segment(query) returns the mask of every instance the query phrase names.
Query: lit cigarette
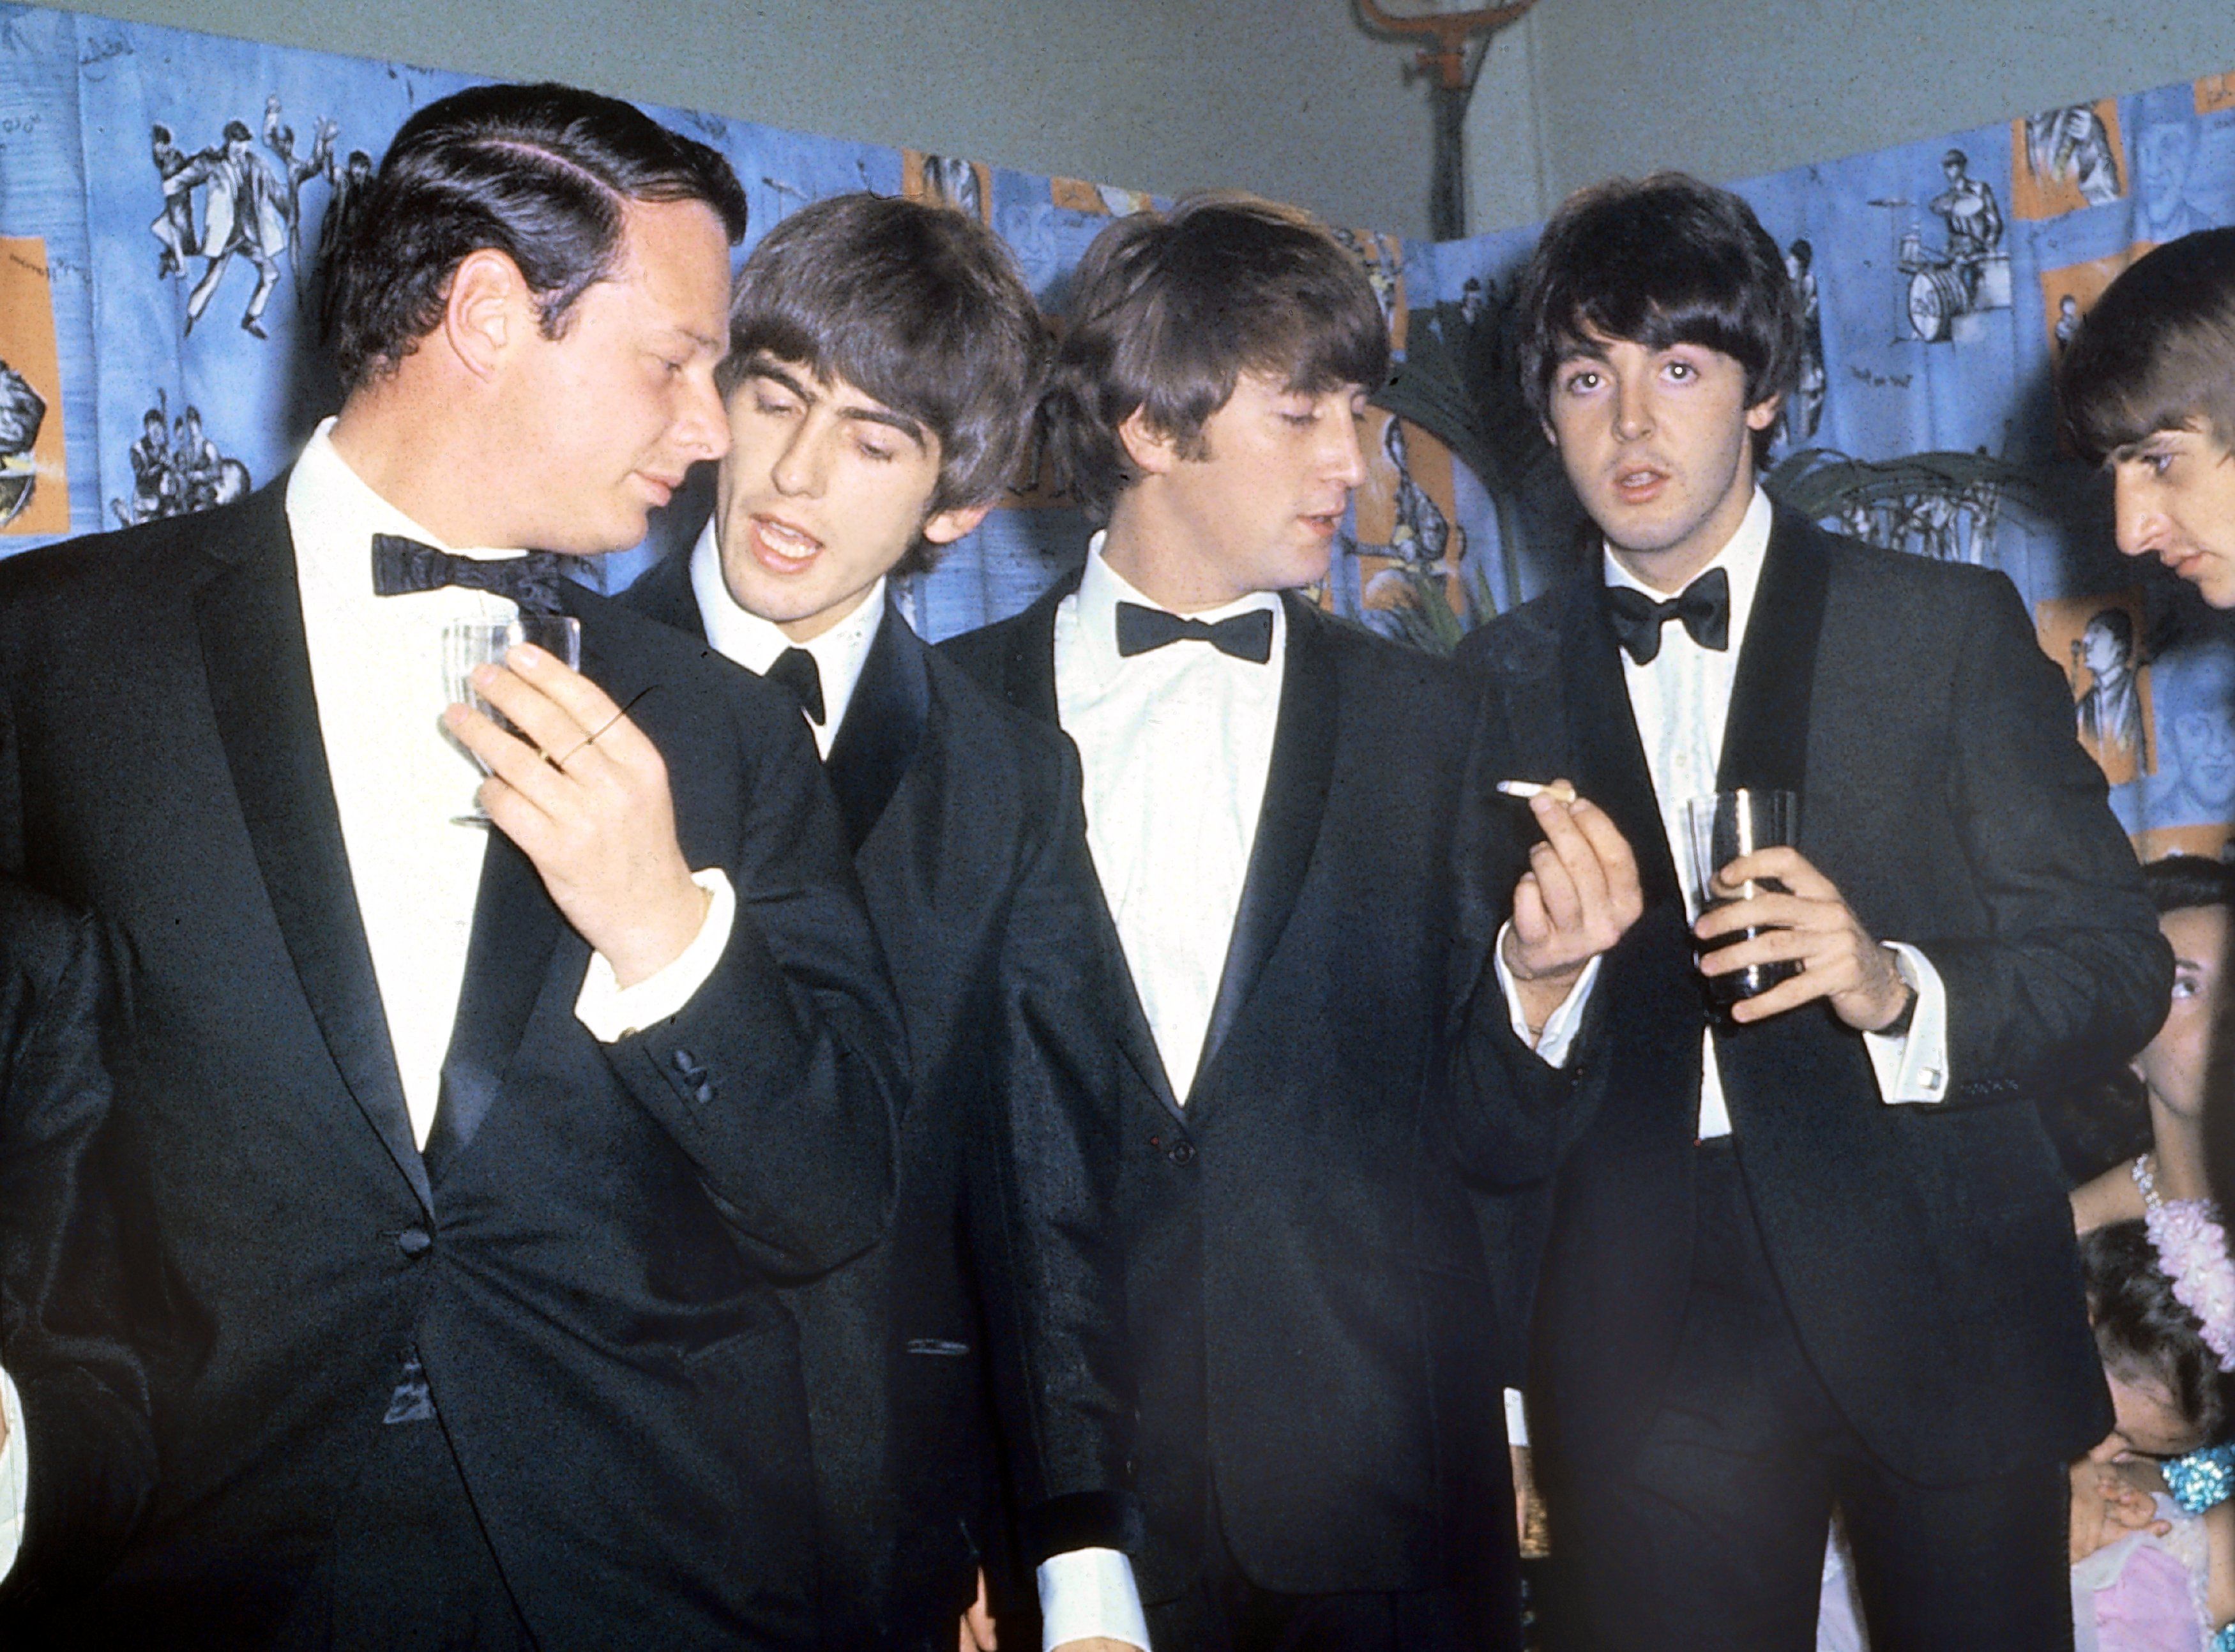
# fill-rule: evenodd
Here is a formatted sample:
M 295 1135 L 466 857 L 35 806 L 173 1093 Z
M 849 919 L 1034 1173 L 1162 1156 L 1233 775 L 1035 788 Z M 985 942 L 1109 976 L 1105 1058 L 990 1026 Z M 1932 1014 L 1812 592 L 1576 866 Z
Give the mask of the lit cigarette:
M 1525 800 L 1542 795 L 1549 796 L 1563 803 L 1572 803 L 1578 800 L 1573 787 L 1563 781 L 1548 783 L 1508 779 L 1497 782 L 1496 790 L 1501 794 Z

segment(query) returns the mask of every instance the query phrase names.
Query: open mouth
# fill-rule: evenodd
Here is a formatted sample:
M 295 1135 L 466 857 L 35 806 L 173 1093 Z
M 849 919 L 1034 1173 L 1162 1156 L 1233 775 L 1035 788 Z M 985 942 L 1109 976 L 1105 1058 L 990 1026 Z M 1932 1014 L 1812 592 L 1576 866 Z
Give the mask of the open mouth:
M 756 515 L 750 519 L 750 538 L 755 553 L 764 565 L 779 573 L 799 572 L 813 561 L 823 547 L 822 541 L 796 528 L 770 516 Z
M 1617 472 L 1612 480 L 1615 492 L 1625 503 L 1636 504 L 1649 502 L 1662 491 L 1668 481 L 1667 473 L 1651 468 L 1632 468 Z

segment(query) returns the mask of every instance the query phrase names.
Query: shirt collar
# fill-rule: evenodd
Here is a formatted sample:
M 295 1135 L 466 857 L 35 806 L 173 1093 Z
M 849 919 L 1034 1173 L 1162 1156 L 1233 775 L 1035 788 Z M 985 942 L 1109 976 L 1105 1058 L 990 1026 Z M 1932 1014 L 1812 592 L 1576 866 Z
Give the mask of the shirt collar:
M 383 534 L 409 538 L 455 554 L 482 560 L 500 560 L 523 554 L 520 547 L 454 547 L 386 500 L 353 470 L 331 443 L 330 434 L 337 421 L 331 416 L 319 423 L 298 457 L 289 479 L 285 505 L 292 528 L 324 544 L 340 545 L 354 541 L 360 543 L 369 568 L 370 537 Z
M 1090 541 L 1085 565 L 1075 600 L 1078 640 L 1084 651 L 1082 658 L 1096 681 L 1105 681 L 1127 663 L 1116 651 L 1116 609 L 1121 600 L 1155 609 L 1163 606 L 1142 593 L 1109 566 L 1104 557 L 1106 530 L 1098 530 Z M 1273 652 L 1277 659 L 1285 646 L 1285 612 L 1276 593 L 1253 592 L 1229 605 L 1189 615 L 1207 624 L 1258 610 L 1269 610 L 1274 615 Z
M 764 676 L 787 648 L 799 646 L 815 659 L 824 698 L 826 718 L 818 734 L 833 737 L 842 722 L 884 618 L 887 580 L 881 576 L 853 612 L 808 643 L 794 644 L 777 625 L 744 608 L 733 597 L 723 575 L 715 521 L 711 516 L 691 552 L 690 580 L 710 643 L 724 656 Z
M 1773 508 L 1768 496 L 1757 482 L 1742 521 L 1720 552 L 1694 576 L 1695 580 L 1714 567 L 1724 568 L 1730 586 L 1729 646 L 1734 657 L 1742 644 L 1764 566 L 1773 519 Z M 1660 601 L 1672 593 L 1657 591 L 1632 574 L 1603 546 L 1603 580 L 1606 585 L 1635 588 Z

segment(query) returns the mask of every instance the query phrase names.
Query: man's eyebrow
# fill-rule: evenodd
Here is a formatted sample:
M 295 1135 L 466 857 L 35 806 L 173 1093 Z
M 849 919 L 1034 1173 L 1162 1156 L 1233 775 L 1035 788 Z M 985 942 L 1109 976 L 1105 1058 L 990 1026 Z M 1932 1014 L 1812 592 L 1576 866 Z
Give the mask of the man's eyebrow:
M 887 426 L 907 436 L 920 449 L 928 452 L 926 428 L 921 422 L 888 409 L 843 405 L 837 410 L 840 417 L 854 422 Z M 757 355 L 745 370 L 746 377 L 764 378 L 773 382 L 806 403 L 826 399 L 823 393 L 802 383 L 799 378 L 769 357 Z
M 2114 462 L 2153 456 L 2177 446 L 2173 438 L 2184 432 L 2170 429 L 2160 429 L 2113 449 L 2107 456 Z

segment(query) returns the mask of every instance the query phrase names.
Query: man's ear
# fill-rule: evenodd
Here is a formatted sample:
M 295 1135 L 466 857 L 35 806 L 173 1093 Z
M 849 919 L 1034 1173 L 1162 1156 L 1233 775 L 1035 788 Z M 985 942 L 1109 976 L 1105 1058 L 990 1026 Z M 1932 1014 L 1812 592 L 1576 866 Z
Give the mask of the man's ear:
M 469 252 L 454 272 L 445 303 L 442 330 L 445 343 L 462 367 L 477 379 L 493 376 L 504 355 L 534 333 L 536 323 L 533 293 L 510 256 L 491 247 Z
M 1117 433 L 1132 466 L 1141 475 L 1160 475 L 1170 472 L 1181 460 L 1177 443 L 1170 435 L 1155 429 L 1148 418 L 1144 406 L 1137 406 L 1118 425 Z
M 1783 393 L 1778 393 L 1747 409 L 1746 414 L 1746 422 L 1750 430 L 1760 431 L 1767 429 L 1774 422 L 1781 410 L 1784 399 Z
M 975 529 L 990 512 L 992 506 L 988 504 L 954 508 L 935 513 L 926 520 L 919 537 L 933 544 L 942 546 L 950 544 Z

